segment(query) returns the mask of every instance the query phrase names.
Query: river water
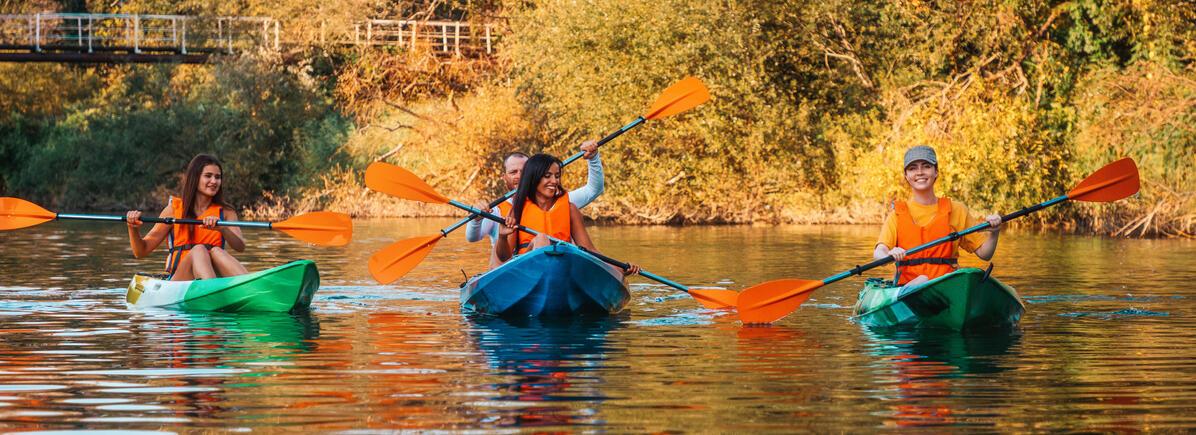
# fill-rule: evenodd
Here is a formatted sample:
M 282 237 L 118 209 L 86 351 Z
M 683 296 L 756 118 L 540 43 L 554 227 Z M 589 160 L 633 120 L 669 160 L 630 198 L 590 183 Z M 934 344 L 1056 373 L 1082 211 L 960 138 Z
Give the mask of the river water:
M 393 285 L 376 285 L 367 273 L 366 259 L 385 245 L 404 238 L 434 234 L 451 219 L 357 220 L 354 242 L 345 248 L 315 247 L 276 232 L 246 229 L 250 247 L 238 257 L 253 271 L 303 257 L 317 261 L 322 283 L 310 312 L 301 316 L 128 310 L 122 297 L 132 273 L 160 269 L 162 259 L 132 259 L 122 225 L 60 221 L 0 234 L 0 428 L 15 430 L 137 429 L 173 432 L 212 429 L 349 431 L 446 429 L 500 431 L 712 432 L 863 431 L 915 428 L 996 431 L 1196 429 L 1196 320 L 1196 242 L 1180 240 L 1128 240 L 1015 231 L 1003 234 L 993 274 L 1022 293 L 1028 307 L 1019 328 L 1008 332 L 973 334 L 870 330 L 849 320 L 861 279 L 854 278 L 819 289 L 803 307 L 770 327 L 742 327 L 732 313 L 705 310 L 684 294 L 636 277 L 627 311 L 613 318 L 551 322 L 469 319 L 459 313 L 457 286 L 484 266 L 487 244 L 466 244 L 460 232 L 441 242 L 416 270 Z M 819 279 L 868 261 L 877 228 L 864 226 L 603 227 L 590 231 L 602 252 L 687 285 L 735 289 L 778 278 Z M 868 276 L 892 274 L 891 267 Z

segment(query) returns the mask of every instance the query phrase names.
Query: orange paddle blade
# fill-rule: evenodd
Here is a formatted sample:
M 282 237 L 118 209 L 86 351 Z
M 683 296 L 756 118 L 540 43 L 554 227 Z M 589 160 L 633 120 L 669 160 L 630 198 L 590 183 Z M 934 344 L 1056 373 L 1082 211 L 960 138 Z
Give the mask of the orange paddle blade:
M 672 85 L 663 92 L 648 110 L 644 118 L 650 120 L 660 119 L 686 111 L 704 103 L 710 99 L 709 90 L 698 78 L 690 76 Z
M 271 228 L 282 231 L 293 237 L 313 244 L 329 246 L 343 246 L 348 244 L 352 237 L 352 220 L 347 214 L 323 211 L 318 211 L 295 216 L 280 222 L 271 224 Z
M 824 285 L 823 281 L 815 281 L 796 279 L 781 279 L 767 282 L 751 287 L 739 293 L 737 308 L 742 322 L 746 324 L 759 323 L 770 323 L 787 315 L 796 309 L 811 296 L 814 290 Z
M 1140 187 L 1139 173 L 1135 163 L 1131 158 L 1123 158 L 1107 165 L 1090 175 L 1068 193 L 1068 199 L 1092 202 L 1110 202 L 1125 198 L 1138 192 Z
M 8 197 L 0 197 L 0 230 L 13 230 L 37 225 L 55 219 L 57 214 L 44 209 L 37 205 L 27 201 L 18 198 Z
M 439 193 L 419 177 L 407 170 L 394 165 L 382 162 L 374 162 L 367 169 L 365 179 L 367 187 L 376 191 L 406 199 L 417 201 L 447 204 L 450 200 Z
M 707 309 L 726 309 L 735 308 L 739 294 L 737 291 L 728 290 L 699 289 L 690 289 L 689 292 L 691 296 Z
M 376 281 L 382 284 L 388 284 L 400 278 L 416 267 L 431 251 L 437 242 L 445 236 L 438 234 L 433 236 L 411 238 L 399 241 L 391 244 L 371 256 L 368 262 L 369 271 Z

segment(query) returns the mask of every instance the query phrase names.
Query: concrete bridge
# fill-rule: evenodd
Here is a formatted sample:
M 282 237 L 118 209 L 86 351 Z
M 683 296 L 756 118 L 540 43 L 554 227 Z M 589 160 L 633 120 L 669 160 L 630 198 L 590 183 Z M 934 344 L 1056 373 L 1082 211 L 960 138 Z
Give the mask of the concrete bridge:
M 231 55 L 252 50 L 278 50 L 292 46 L 317 44 L 392 47 L 403 50 L 429 52 L 446 57 L 467 58 L 487 57 L 493 54 L 497 36 L 492 25 L 453 21 L 367 20 L 338 25 L 322 22 L 316 25 L 286 25 L 271 17 L 216 17 L 196 16 L 65 13 L 41 13 L 18 15 L 0 15 L 0 60 L 9 62 L 154 63 L 158 62 L 201 63 L 215 55 Z

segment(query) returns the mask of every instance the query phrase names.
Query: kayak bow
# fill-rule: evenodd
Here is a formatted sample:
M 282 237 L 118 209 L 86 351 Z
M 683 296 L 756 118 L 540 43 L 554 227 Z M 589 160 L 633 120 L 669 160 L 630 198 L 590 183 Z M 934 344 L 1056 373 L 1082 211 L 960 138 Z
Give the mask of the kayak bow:
M 900 327 L 965 330 L 1014 327 L 1018 323 L 1024 311 L 1024 304 L 1014 289 L 977 268 L 964 268 L 915 286 L 893 286 L 891 281 L 874 278 L 868 279 L 859 296 L 852 318 L 863 325 L 879 327 Z

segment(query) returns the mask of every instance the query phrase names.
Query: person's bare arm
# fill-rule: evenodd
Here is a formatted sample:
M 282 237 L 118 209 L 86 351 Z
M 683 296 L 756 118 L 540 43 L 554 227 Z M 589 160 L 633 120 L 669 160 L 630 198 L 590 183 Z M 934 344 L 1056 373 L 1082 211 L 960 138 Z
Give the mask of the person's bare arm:
M 142 258 L 155 250 L 165 238 L 171 230 L 171 226 L 166 224 L 156 223 L 143 238 L 140 234 L 140 227 L 143 223 L 140 218 L 142 212 L 134 210 L 126 213 L 126 219 L 130 243 L 135 258 Z M 168 218 L 172 215 L 170 206 L 169 205 L 160 213 L 159 217 L 164 218 Z

